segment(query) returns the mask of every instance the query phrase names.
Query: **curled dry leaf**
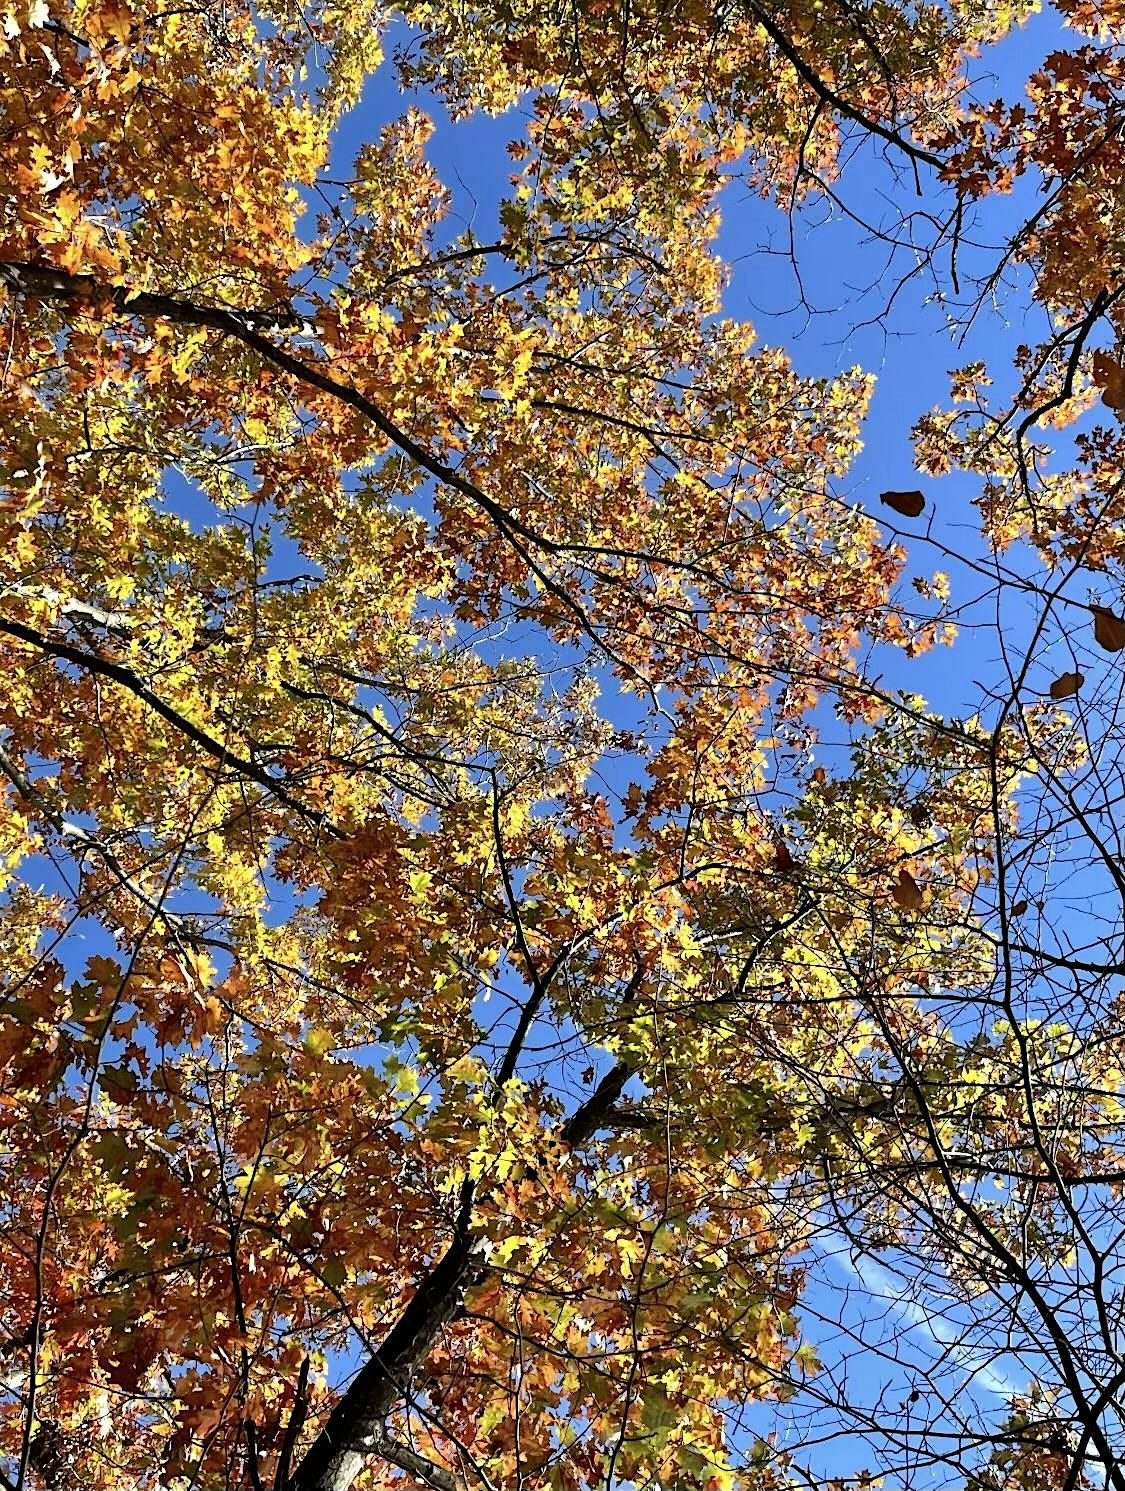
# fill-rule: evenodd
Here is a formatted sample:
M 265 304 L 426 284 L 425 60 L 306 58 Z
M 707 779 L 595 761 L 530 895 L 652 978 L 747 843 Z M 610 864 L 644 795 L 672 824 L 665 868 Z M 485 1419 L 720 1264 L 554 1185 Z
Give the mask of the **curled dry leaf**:
M 1125 649 L 1125 620 L 1106 608 L 1099 606 L 1091 607 L 1094 619 L 1094 639 L 1104 650 L 1116 652 Z
M 1012 917 L 1018 917 L 1024 914 L 1027 910 L 1029 904 L 1027 900 L 1021 898 L 1010 905 L 1009 914 Z
M 900 869 L 897 883 L 892 892 L 892 900 L 903 909 L 912 910 L 921 909 L 924 901 L 923 892 L 914 878 L 907 869 Z
M 891 508 L 896 512 L 907 517 L 917 517 L 925 510 L 926 501 L 922 492 L 918 490 L 898 491 L 889 490 L 880 493 L 880 501 Z
M 1086 679 L 1082 673 L 1075 671 L 1069 671 L 1062 674 L 1051 683 L 1049 691 L 1051 699 L 1060 700 L 1076 695 Z

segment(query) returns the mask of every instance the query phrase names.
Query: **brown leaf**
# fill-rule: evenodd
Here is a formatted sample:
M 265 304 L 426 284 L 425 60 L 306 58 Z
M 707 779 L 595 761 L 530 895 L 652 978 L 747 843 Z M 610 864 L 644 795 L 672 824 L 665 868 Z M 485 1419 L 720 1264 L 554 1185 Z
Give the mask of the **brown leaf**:
M 1093 356 L 1093 373 L 1095 382 L 1102 388 L 1102 401 L 1107 407 L 1116 411 L 1125 408 L 1125 369 L 1118 361 L 1102 350 L 1096 350 Z
M 783 874 L 790 874 L 796 867 L 796 863 L 784 841 L 778 840 L 775 845 L 775 862 L 778 870 Z
M 1051 683 L 1049 691 L 1051 699 L 1060 700 L 1076 695 L 1086 679 L 1082 673 L 1075 671 L 1069 671 L 1062 674 Z
M 1094 640 L 1107 651 L 1120 651 L 1125 648 L 1125 621 L 1106 608 L 1099 606 L 1091 607 L 1094 618 Z
M 914 878 L 907 870 L 900 868 L 898 882 L 892 891 L 892 898 L 896 904 L 904 909 L 913 910 L 921 909 L 924 902 L 923 892 Z
M 1020 899 L 1013 903 L 1009 910 L 1010 917 L 1019 917 L 1027 911 L 1029 902 L 1025 899 Z
M 907 491 L 885 491 L 880 494 L 880 501 L 902 515 L 908 517 L 917 517 L 925 510 L 926 500 L 922 492 L 917 490 Z

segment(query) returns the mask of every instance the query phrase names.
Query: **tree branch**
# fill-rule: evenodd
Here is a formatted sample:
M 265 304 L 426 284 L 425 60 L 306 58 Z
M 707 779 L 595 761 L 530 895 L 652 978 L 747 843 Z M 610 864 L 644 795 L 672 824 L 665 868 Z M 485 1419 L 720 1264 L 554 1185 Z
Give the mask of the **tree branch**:
M 375 1444 L 374 1448 L 385 1460 L 415 1475 L 438 1491 L 459 1491 L 459 1482 L 448 1470 L 434 1464 L 400 1441 L 386 1435 Z
M 346 1491 L 372 1454 L 385 1453 L 385 1419 L 408 1390 L 409 1380 L 427 1356 L 444 1325 L 458 1312 L 466 1289 L 485 1262 L 486 1252 L 484 1240 L 471 1237 L 468 1225 L 472 1202 L 471 1187 L 463 1200 L 454 1237 L 447 1250 L 422 1281 L 375 1355 L 365 1364 L 339 1401 L 288 1483 L 292 1491 Z
M 255 762 L 240 756 L 156 695 L 133 670 L 122 664 L 49 637 L 45 633 L 13 619 L 0 616 L 0 632 L 91 673 L 111 679 L 131 692 L 177 731 L 199 746 L 218 762 L 257 783 L 286 805 L 339 838 L 343 833 L 322 813 L 308 807 L 289 792 L 285 786 Z
M 901 151 L 911 160 L 940 170 L 945 164 L 941 157 L 914 144 L 899 132 L 862 112 L 826 83 L 803 57 L 782 29 L 757 0 L 744 0 L 746 11 L 764 30 L 801 79 L 821 101 L 839 114 L 878 136 Z
M 561 1136 L 572 1148 L 580 1146 L 600 1128 L 611 1122 L 610 1116 L 627 1082 L 634 1073 L 633 1068 L 624 1062 L 618 1062 L 603 1077 L 591 1095 L 571 1116 L 561 1129 Z
M 439 1491 L 457 1491 L 454 1478 L 386 1435 L 385 1420 L 409 1390 L 409 1379 L 425 1360 L 443 1327 L 459 1312 L 466 1289 L 487 1272 L 488 1245 L 484 1239 L 472 1237 L 470 1230 L 475 1187 L 467 1181 L 462 1191 L 454 1238 L 443 1256 L 426 1275 L 380 1347 L 352 1381 L 295 1472 L 285 1483 L 286 1491 L 346 1491 L 371 1456 L 377 1454 L 418 1475 Z M 642 1115 L 619 1112 L 614 1106 L 634 1069 L 619 1061 L 602 1079 L 597 1088 L 562 1127 L 561 1136 L 575 1148 L 601 1127 L 619 1123 L 648 1127 L 652 1121 Z

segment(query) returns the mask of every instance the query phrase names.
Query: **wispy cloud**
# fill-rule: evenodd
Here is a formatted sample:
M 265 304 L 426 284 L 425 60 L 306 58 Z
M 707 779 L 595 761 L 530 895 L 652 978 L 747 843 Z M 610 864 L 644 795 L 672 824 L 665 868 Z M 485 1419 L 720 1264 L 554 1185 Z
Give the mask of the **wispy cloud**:
M 959 1340 L 957 1330 L 945 1322 L 936 1311 L 927 1310 L 924 1304 L 907 1292 L 891 1272 L 869 1257 L 863 1257 L 857 1262 L 843 1252 L 827 1254 L 829 1263 L 860 1283 L 864 1290 L 882 1300 L 890 1311 L 913 1331 L 929 1340 L 942 1353 L 957 1362 L 971 1378 L 972 1382 L 1004 1401 L 1027 1390 L 1027 1381 L 1004 1372 L 988 1354 L 966 1346 Z

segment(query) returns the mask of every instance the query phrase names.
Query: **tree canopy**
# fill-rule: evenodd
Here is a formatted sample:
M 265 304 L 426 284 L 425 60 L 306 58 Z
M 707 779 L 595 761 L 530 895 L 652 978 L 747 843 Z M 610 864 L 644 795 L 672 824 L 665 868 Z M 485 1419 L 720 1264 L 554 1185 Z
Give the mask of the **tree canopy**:
M 988 59 L 1034 6 L 966 0 L 366 0 L 15 0 L 0 18 L 0 1131 L 0 1484 L 8 1491 L 422 1491 L 779 1491 L 814 1485 L 1023 1491 L 1125 1483 L 1122 1189 L 1125 1179 L 1123 563 L 1125 555 L 1125 11 L 1117 0 L 1056 0 L 1048 56 L 998 102 L 987 87 Z M 911 486 L 858 497 L 848 485 L 875 379 L 863 368 L 812 378 L 725 307 L 730 272 L 716 246 L 723 189 L 740 180 L 786 225 L 818 203 L 848 213 L 852 180 L 875 161 L 884 175 L 885 299 L 937 303 L 956 332 L 999 309 L 1025 340 L 952 372 L 948 398 L 916 424 Z M 506 194 L 491 228 L 456 222 L 420 97 L 451 131 L 482 110 L 511 120 Z M 398 118 L 339 160 L 372 81 L 408 91 Z M 975 532 L 942 526 L 939 476 L 969 483 Z M 961 702 L 939 708 L 910 679 L 937 652 Z M 977 228 L 1001 199 L 1001 241 Z

